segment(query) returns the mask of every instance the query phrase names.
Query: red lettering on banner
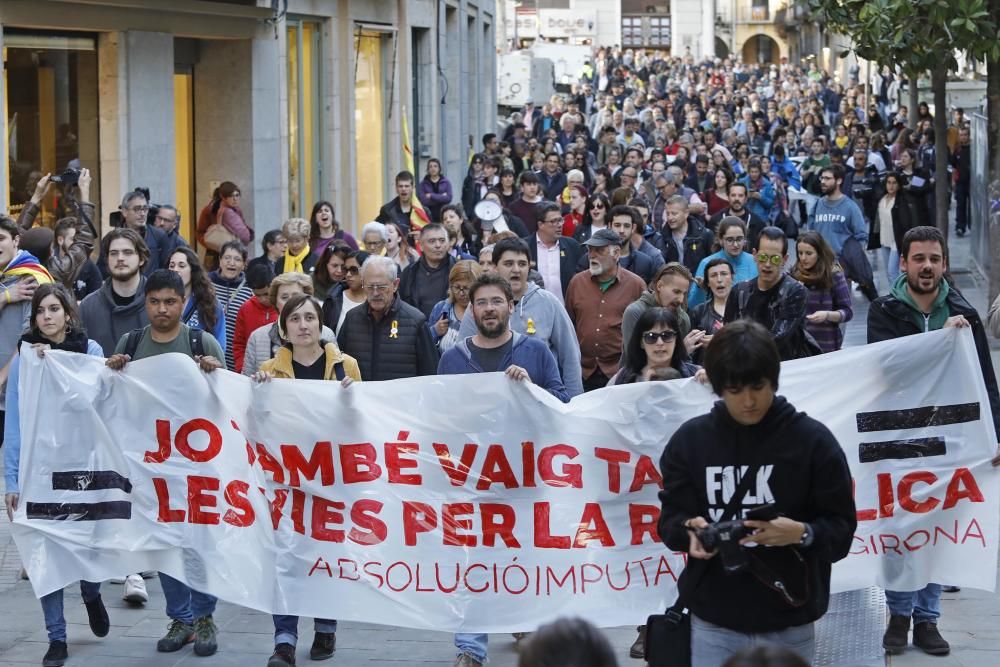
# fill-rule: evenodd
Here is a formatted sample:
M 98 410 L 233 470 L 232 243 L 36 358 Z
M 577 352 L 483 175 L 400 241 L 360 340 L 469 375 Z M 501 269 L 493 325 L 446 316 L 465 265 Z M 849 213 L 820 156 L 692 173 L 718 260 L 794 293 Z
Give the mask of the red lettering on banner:
M 174 439 L 175 449 L 183 456 L 196 463 L 202 463 L 210 461 L 222 450 L 222 436 L 217 426 L 207 419 L 197 418 L 185 422 L 178 430 Z M 208 442 L 204 450 L 194 449 L 190 444 L 190 436 L 197 431 L 204 431 L 208 436 Z
M 285 484 L 285 479 L 284 470 L 276 458 L 270 454 L 266 448 L 262 443 L 257 443 L 257 454 L 261 469 L 272 474 L 273 482 L 277 484 Z
M 312 519 L 311 523 L 312 537 L 317 540 L 338 543 L 344 542 L 344 530 L 329 528 L 329 524 L 342 525 L 344 520 L 342 512 L 345 508 L 345 502 L 328 500 L 320 496 L 312 496 Z
M 488 572 L 488 568 L 484 565 L 479 563 L 473 563 L 466 570 L 463 579 L 466 588 L 470 591 L 476 593 L 480 593 L 486 591 L 489 587 L 488 578 L 486 583 L 480 588 L 475 588 L 469 584 L 469 575 L 474 568 L 480 568 L 483 570 Z
M 585 594 L 587 585 L 589 583 L 599 583 L 603 578 L 603 569 L 598 565 L 591 563 L 583 563 L 580 567 L 581 594 Z M 588 577 L 588 572 L 592 572 L 591 576 Z
M 663 488 L 662 477 L 651 457 L 647 455 L 641 455 L 637 461 L 632 482 L 629 489 L 630 492 L 636 492 L 642 490 L 643 486 L 647 484 L 654 483 L 661 489 Z
M 298 533 L 304 535 L 306 534 L 304 519 L 306 494 L 298 489 L 291 489 L 292 503 L 291 515 L 293 530 Z
M 520 548 L 520 544 L 515 537 L 513 532 L 516 521 L 516 513 L 514 508 L 510 505 L 495 503 L 480 503 L 480 510 L 482 521 L 482 545 L 486 547 L 496 546 L 496 538 L 500 537 L 507 548 Z
M 460 577 L 460 566 L 456 562 L 455 567 L 455 584 L 449 588 L 442 584 L 440 577 L 440 567 L 435 563 L 435 578 L 439 590 L 445 593 L 452 593 L 458 588 Z
M 574 541 L 574 548 L 585 548 L 588 542 L 597 540 L 605 547 L 615 546 L 615 543 L 604 517 L 599 503 L 586 503 L 584 507 Z
M 661 507 L 652 505 L 629 504 L 629 521 L 631 529 L 631 536 L 630 545 L 635 546 L 643 544 L 644 536 L 648 535 L 652 543 L 661 543 L 657 526 Z
M 613 493 L 620 493 L 621 489 L 621 464 L 627 464 L 631 458 L 630 452 L 623 450 L 619 450 L 600 447 L 594 449 L 594 457 L 607 462 L 608 472 L 608 484 L 609 490 Z
M 660 580 L 662 576 L 669 576 L 672 581 L 676 583 L 678 578 L 671 568 L 669 561 L 665 556 L 660 555 L 657 571 L 653 581 L 653 586 L 658 588 L 660 585 Z
M 318 570 L 325 570 L 328 576 L 332 578 L 333 574 L 330 565 L 321 557 L 319 557 L 310 570 L 308 574 L 311 577 Z
M 441 520 L 443 531 L 443 544 L 447 546 L 460 546 L 475 547 L 477 543 L 476 536 L 458 532 L 462 530 L 467 531 L 472 530 L 472 519 L 459 517 L 473 513 L 473 503 L 454 503 L 442 505 Z
M 469 443 L 464 446 L 458 465 L 454 461 L 447 445 L 439 443 L 433 443 L 433 447 L 438 458 L 439 464 L 453 486 L 463 486 L 467 480 L 478 449 L 478 445 Z
M 890 473 L 880 473 L 877 475 L 878 495 L 878 502 L 879 518 L 888 518 L 893 516 L 895 503 L 894 490 Z
M 369 576 L 377 581 L 376 588 L 381 589 L 384 583 L 382 576 L 376 571 L 372 572 L 370 568 L 380 566 L 381 562 L 376 561 L 374 562 L 369 562 L 364 564 L 362 570 Z
M 151 451 L 146 451 L 144 455 L 144 462 L 149 463 L 162 463 L 166 461 L 170 454 L 171 448 L 171 439 L 170 424 L 169 420 L 158 419 L 155 423 L 156 437 L 158 449 Z
M 220 520 L 219 513 L 206 511 L 203 508 L 213 508 L 217 506 L 217 497 L 205 491 L 218 491 L 220 487 L 220 480 L 216 478 L 200 476 L 187 476 L 188 490 L 187 496 L 188 504 L 189 522 L 193 524 L 208 525 L 217 525 Z
M 555 487 L 568 487 L 580 489 L 583 485 L 581 464 L 567 464 L 562 466 L 562 472 L 558 475 L 553 469 L 553 459 L 558 456 L 564 456 L 569 459 L 575 459 L 579 454 L 578 450 L 570 445 L 558 444 L 542 448 L 538 460 L 538 469 L 541 480 L 547 485 Z
M 551 511 L 549 502 L 539 502 L 534 504 L 534 546 L 540 548 L 569 549 L 571 546 L 571 541 L 569 536 L 554 536 L 550 534 L 550 513 Z
M 357 526 L 349 531 L 348 538 L 355 543 L 369 546 L 382 543 L 386 539 L 388 530 L 386 524 L 377 516 L 384 506 L 382 502 L 372 499 L 360 499 L 353 504 L 350 515 L 352 522 Z
M 288 485 L 295 487 L 301 486 L 301 477 L 311 481 L 319 474 L 321 485 L 328 486 L 335 483 L 335 475 L 331 442 L 322 441 L 315 444 L 307 461 L 299 446 L 292 444 L 281 444 L 280 449 L 283 466 L 287 469 L 289 478 Z
M 276 489 L 274 498 L 269 501 L 269 506 L 273 530 L 277 530 L 283 514 L 283 508 L 287 499 L 288 489 Z M 261 493 L 266 496 L 265 489 L 260 488 Z
M 403 501 L 403 517 L 404 545 L 409 546 L 416 546 L 417 534 L 428 532 L 437 527 L 437 516 L 434 508 L 426 503 Z
M 493 444 L 488 447 L 480 476 L 476 486 L 476 490 L 488 490 L 495 483 L 502 483 L 506 489 L 518 488 L 518 483 L 508 460 L 503 445 Z
M 974 477 L 969 469 L 963 467 L 956 470 L 951 479 L 946 490 L 945 499 L 942 509 L 946 510 L 953 507 L 962 499 L 967 499 L 971 502 L 976 503 L 984 503 L 984 498 L 980 490 Z
M 534 443 L 530 441 L 524 441 L 521 446 L 522 458 L 523 481 L 522 486 L 526 488 L 532 488 L 536 487 L 535 474 L 535 450 Z
M 351 559 L 339 558 L 338 560 L 339 578 L 354 581 L 360 581 L 360 576 L 358 573 L 357 563 Z M 353 572 L 354 576 L 345 576 L 344 569 L 344 563 L 349 563 L 353 568 Z
M 982 531 L 981 527 L 976 519 L 973 519 L 968 526 L 962 537 L 962 544 L 964 545 L 967 540 L 972 539 L 978 539 L 981 543 L 983 548 L 986 548 L 986 541 Z
M 369 443 L 359 443 L 355 444 L 340 444 L 339 449 L 342 469 L 343 483 L 348 484 L 376 481 L 381 475 L 381 467 L 376 463 L 377 455 L 375 447 Z
M 393 443 L 385 443 L 385 458 L 389 483 L 412 485 L 418 485 L 422 483 L 422 476 L 418 474 L 408 474 L 401 472 L 405 469 L 414 469 L 418 467 L 418 461 L 403 456 L 420 451 L 417 443 L 395 442 Z M 410 433 L 406 431 L 399 431 L 398 440 L 406 440 Z
M 165 479 L 154 477 L 152 479 L 158 502 L 158 522 L 167 523 L 184 522 L 186 514 L 184 510 L 173 510 L 169 508 L 170 503 L 169 490 Z
M 918 483 L 933 485 L 937 480 L 937 476 L 929 471 L 918 471 L 905 474 L 898 484 L 899 504 L 902 509 L 914 513 L 927 513 L 934 509 L 941 501 L 932 495 L 924 501 L 918 501 L 912 498 L 912 487 Z
M 223 515 L 223 521 L 237 527 L 247 527 L 253 524 L 255 520 L 255 512 L 247 494 L 249 490 L 249 484 L 239 480 L 234 480 L 227 485 L 224 494 L 225 501 L 232 507 Z

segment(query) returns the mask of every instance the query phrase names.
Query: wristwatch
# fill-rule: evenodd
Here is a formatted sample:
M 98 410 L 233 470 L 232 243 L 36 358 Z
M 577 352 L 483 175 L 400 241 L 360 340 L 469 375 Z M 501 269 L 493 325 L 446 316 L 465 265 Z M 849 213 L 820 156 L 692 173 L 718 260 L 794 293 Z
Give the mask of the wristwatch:
M 805 547 L 810 547 L 814 540 L 814 533 L 812 528 L 809 523 L 803 522 L 804 529 L 799 545 Z

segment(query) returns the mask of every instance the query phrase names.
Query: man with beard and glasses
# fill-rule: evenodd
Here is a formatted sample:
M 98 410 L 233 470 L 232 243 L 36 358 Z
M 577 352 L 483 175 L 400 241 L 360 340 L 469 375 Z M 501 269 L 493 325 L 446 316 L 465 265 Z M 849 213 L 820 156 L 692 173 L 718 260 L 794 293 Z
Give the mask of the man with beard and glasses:
M 728 192 L 729 208 L 718 213 L 709 220 L 708 227 L 714 232 L 718 232 L 721 221 L 727 217 L 735 217 L 740 219 L 745 225 L 747 229 L 746 240 L 746 248 L 753 249 L 757 247 L 760 232 L 768 223 L 746 208 L 748 193 L 747 184 L 740 182 L 730 184 Z
M 951 327 L 972 329 L 998 441 L 1000 441 L 1000 397 L 984 327 L 978 313 L 958 291 L 951 287 L 944 277 L 947 270 L 947 247 L 941 231 L 934 227 L 920 226 L 909 229 L 903 237 L 900 249 L 900 275 L 894 283 L 889 294 L 877 298 L 869 307 L 867 338 L 870 343 Z M 931 655 L 946 655 L 951 648 L 936 628 L 940 613 L 941 584 L 930 583 L 918 591 L 884 591 L 890 615 L 889 624 L 883 638 L 883 647 L 888 655 L 900 654 L 905 650 L 912 617 L 914 646 Z M 1000 465 L 1000 454 L 992 460 L 994 466 Z
M 580 346 L 584 392 L 601 388 L 618 372 L 622 348 L 622 324 L 625 309 L 645 291 L 645 285 L 641 278 L 619 265 L 621 242 L 618 235 L 610 229 L 604 228 L 596 231 L 583 245 L 587 246 L 589 270 L 579 273 L 571 280 L 566 292 L 565 305 L 576 331 Z
M 835 255 L 838 259 L 842 256 L 844 245 L 848 238 L 855 238 L 863 249 L 867 246 L 868 236 L 868 227 L 861 209 L 857 203 L 842 191 L 845 175 L 844 169 L 837 164 L 820 170 L 820 186 L 823 196 L 817 203 L 812 228 L 821 234 L 830 245 Z
M 102 240 L 101 254 L 107 259 L 107 266 L 110 276 L 99 290 L 88 295 L 80 305 L 81 320 L 90 338 L 94 340 L 105 350 L 112 350 L 124 334 L 149 324 L 145 306 L 145 278 L 142 274 L 150 259 L 149 250 L 139 233 L 129 228 L 117 228 L 110 231 Z
M 561 378 L 556 360 L 546 344 L 530 336 L 510 331 L 509 321 L 515 307 L 514 294 L 509 282 L 496 273 L 483 273 L 470 288 L 470 304 L 477 331 L 475 335 L 466 338 L 443 354 L 437 369 L 438 375 L 502 372 L 511 380 L 531 382 L 541 387 L 563 402 L 568 402 L 570 398 Z M 459 652 L 454 663 L 456 667 L 480 667 L 486 662 L 488 634 L 458 633 L 455 637 L 455 645 Z

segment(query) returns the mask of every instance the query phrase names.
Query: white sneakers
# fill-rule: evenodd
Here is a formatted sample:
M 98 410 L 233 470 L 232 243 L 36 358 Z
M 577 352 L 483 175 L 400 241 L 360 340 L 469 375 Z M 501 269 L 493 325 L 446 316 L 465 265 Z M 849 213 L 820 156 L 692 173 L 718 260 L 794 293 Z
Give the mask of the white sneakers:
M 131 574 L 126 577 L 124 583 L 123 600 L 133 604 L 144 604 L 149 600 L 145 584 L 141 575 L 137 574 Z

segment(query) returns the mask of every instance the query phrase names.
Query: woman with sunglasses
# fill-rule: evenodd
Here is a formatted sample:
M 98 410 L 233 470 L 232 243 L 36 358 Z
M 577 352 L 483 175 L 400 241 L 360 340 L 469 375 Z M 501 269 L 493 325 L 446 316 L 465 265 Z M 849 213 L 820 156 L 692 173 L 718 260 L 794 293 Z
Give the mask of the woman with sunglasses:
M 679 321 L 675 312 L 669 308 L 655 307 L 646 310 L 640 317 L 626 344 L 628 350 L 627 361 L 609 382 L 609 386 L 664 379 L 694 377 L 700 367 L 690 362 L 685 346 L 680 341 Z
M 470 301 L 469 288 L 482 273 L 482 269 L 477 262 L 470 260 L 459 260 L 449 272 L 449 285 L 447 298 L 435 304 L 428 319 L 427 324 L 434 342 L 442 354 L 459 342 L 459 330 Z
M 586 205 L 581 222 L 577 227 L 573 235 L 574 240 L 582 244 L 590 238 L 595 230 L 607 227 L 607 218 L 610 207 L 610 201 L 607 195 L 602 192 L 591 196 Z
M 366 302 L 366 296 L 360 275 L 360 267 L 370 254 L 363 251 L 347 252 L 344 260 L 343 275 L 344 275 L 343 288 L 329 294 L 323 302 L 324 324 L 338 334 L 347 313 Z

